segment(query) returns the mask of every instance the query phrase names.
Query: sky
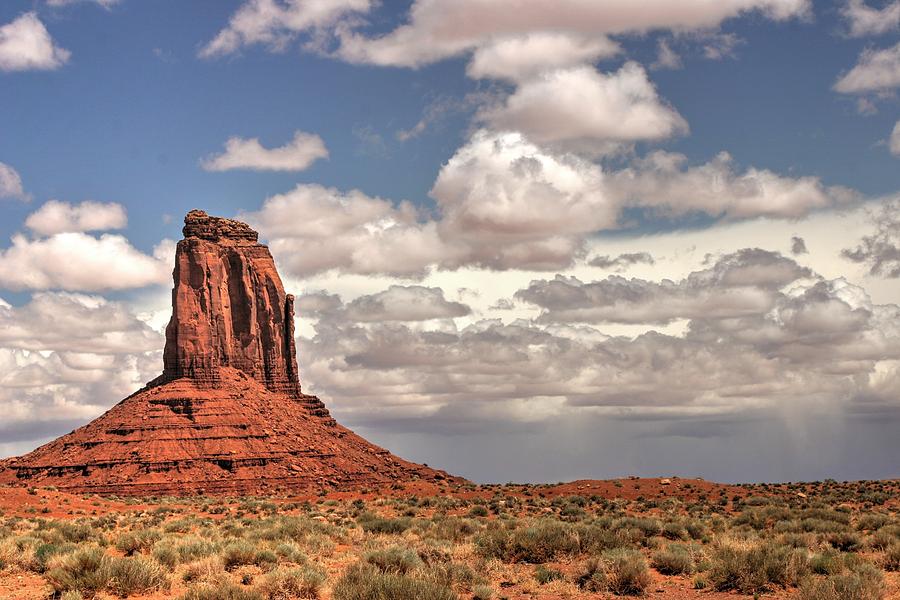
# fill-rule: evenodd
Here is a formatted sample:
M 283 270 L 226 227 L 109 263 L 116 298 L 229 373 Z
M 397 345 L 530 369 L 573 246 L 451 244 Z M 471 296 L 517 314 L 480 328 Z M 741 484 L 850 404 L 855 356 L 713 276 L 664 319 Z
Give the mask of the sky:
M 480 482 L 541 482 L 626 476 L 700 476 L 725 482 L 897 478 L 900 439 L 900 0 L 556 0 L 4 0 L 0 10 L 0 457 L 23 453 L 96 417 L 161 372 L 174 252 L 185 212 L 193 208 L 250 222 L 270 247 L 289 292 L 296 293 L 301 384 L 324 400 L 338 420 L 396 453 Z

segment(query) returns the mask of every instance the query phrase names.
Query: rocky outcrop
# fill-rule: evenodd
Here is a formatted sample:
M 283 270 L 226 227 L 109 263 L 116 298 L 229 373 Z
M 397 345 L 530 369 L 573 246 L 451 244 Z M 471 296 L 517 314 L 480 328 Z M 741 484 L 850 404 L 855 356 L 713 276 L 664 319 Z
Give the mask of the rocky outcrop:
M 188 377 L 201 386 L 217 386 L 220 367 L 231 367 L 243 372 L 273 391 L 299 396 L 300 392 L 294 337 L 293 297 L 286 294 L 268 248 L 257 241 L 259 235 L 247 225 L 237 221 L 209 216 L 202 211 L 194 210 L 185 217 L 184 238 L 177 247 L 172 298 L 173 313 L 166 331 L 163 378 L 167 381 Z
M 240 494 L 307 491 L 324 487 L 355 488 L 412 479 L 443 480 L 449 475 L 396 457 L 336 423 L 318 398 L 301 393 L 294 342 L 294 298 L 286 293 L 267 247 L 258 243 L 258 234 L 245 224 L 192 211 L 185 217 L 184 239 L 178 244 L 174 274 L 173 315 L 166 331 L 163 375 L 89 424 L 22 457 L 0 462 L 0 483 L 55 486 L 70 491 L 136 495 L 211 493 Z

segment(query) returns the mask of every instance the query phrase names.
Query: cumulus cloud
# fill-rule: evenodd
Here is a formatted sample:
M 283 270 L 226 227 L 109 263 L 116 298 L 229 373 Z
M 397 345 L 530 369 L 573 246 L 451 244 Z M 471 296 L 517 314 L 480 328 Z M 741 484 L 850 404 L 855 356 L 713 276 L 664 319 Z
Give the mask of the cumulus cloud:
M 880 35 L 894 30 L 900 27 L 900 1 L 896 0 L 890 1 L 880 8 L 870 7 L 865 0 L 847 0 L 841 11 L 849 26 L 849 34 L 854 37 L 860 37 L 870 35 Z
M 475 422 L 539 422 L 575 415 L 582 409 L 634 417 L 656 415 L 660 420 L 732 415 L 750 411 L 780 409 L 809 402 L 842 404 L 871 392 L 875 381 L 887 389 L 886 376 L 875 377 L 900 355 L 900 329 L 896 324 L 900 306 L 874 304 L 864 290 L 840 279 L 826 280 L 778 253 L 747 249 L 720 257 L 714 264 L 677 282 L 634 280 L 613 277 L 591 284 L 564 277 L 532 284 L 518 295 L 520 300 L 539 303 L 546 311 L 542 317 L 505 323 L 498 320 L 481 320 L 461 328 L 442 323 L 437 327 L 381 321 L 353 322 L 346 319 L 339 299 L 331 298 L 329 310 L 319 317 L 313 337 L 300 339 L 307 384 L 333 404 L 343 419 L 376 427 L 393 421 L 428 431 L 470 431 Z M 653 331 L 632 337 L 607 335 L 594 324 L 601 322 L 688 320 L 684 335 L 668 335 Z M 892 401 L 879 400 L 871 410 L 891 410 Z
M 610 174 L 609 185 L 612 192 L 624 204 L 651 209 L 665 216 L 678 216 L 698 212 L 717 217 L 744 218 L 763 216 L 786 218 L 797 218 L 817 209 L 843 205 L 859 200 L 858 194 L 846 188 L 824 186 L 817 177 L 789 178 L 765 169 L 749 168 L 743 172 L 735 172 L 732 157 L 724 151 L 707 163 L 690 167 L 684 155 L 656 150 L 627 168 Z
M 105 8 L 109 8 L 119 3 L 122 0 L 47 0 L 48 6 L 57 7 L 62 7 L 81 2 L 92 2 Z
M 111 362 L 101 356 L 110 354 L 147 352 L 162 349 L 163 337 L 136 317 L 124 303 L 111 301 L 99 296 L 58 292 L 41 292 L 34 294 L 24 306 L 0 306 L 0 347 L 28 351 L 43 351 L 66 352 L 64 357 L 70 366 L 82 368 L 110 366 Z
M 806 0 L 726 0 L 712 3 L 701 0 L 687 0 L 674 4 L 665 0 L 636 3 L 629 0 L 618 0 L 591 3 L 578 0 L 564 0 L 552 3 L 532 1 L 522 3 L 513 10 L 507 4 L 480 0 L 460 0 L 452 3 L 435 0 L 416 0 L 410 9 L 408 22 L 388 33 L 377 37 L 367 37 L 348 29 L 339 32 L 341 43 L 336 54 L 348 61 L 388 66 L 416 67 L 490 45 L 499 37 L 512 37 L 544 32 L 568 32 L 584 36 L 603 36 L 609 34 L 641 33 L 661 29 L 709 29 L 717 27 L 725 20 L 752 11 L 759 11 L 769 18 L 780 20 L 807 15 L 811 4 Z
M 281 266 L 289 273 L 302 276 L 336 269 L 361 274 L 387 274 L 417 278 L 424 274 L 429 266 L 453 255 L 453 248 L 447 248 L 439 236 L 435 222 L 419 222 L 419 212 L 410 203 L 402 202 L 396 207 L 388 200 L 370 197 L 356 190 L 346 192 L 311 184 L 302 184 L 287 193 L 268 198 L 259 211 L 241 215 L 266 237 L 273 252 L 279 259 Z
M 387 290 L 374 294 L 359 297 L 348 303 L 343 314 L 348 319 L 359 322 L 421 321 L 433 319 L 444 319 L 465 316 L 471 313 L 471 309 L 464 304 L 446 300 L 442 289 L 433 287 L 392 285 Z
M 791 253 L 796 256 L 798 255 L 807 254 L 808 250 L 804 239 L 794 235 L 791 239 Z
M 80 232 L 57 233 L 45 238 L 32 240 L 21 234 L 13 235 L 11 247 L 0 249 L 0 287 L 15 290 L 41 290 L 54 289 L 74 291 L 97 291 L 134 288 L 166 283 L 171 277 L 170 244 L 160 244 L 154 257 L 144 254 L 132 246 L 126 238 L 120 235 L 104 234 L 98 238 Z
M 640 252 L 638 253 L 627 253 L 612 257 L 607 255 L 597 256 L 591 259 L 588 263 L 591 266 L 613 270 L 619 272 L 626 270 L 631 266 L 637 264 L 655 265 L 655 261 L 652 255 L 646 252 Z
M 867 49 L 860 56 L 857 63 L 851 70 L 840 77 L 833 87 L 837 92 L 849 94 L 863 94 L 873 92 L 882 92 L 900 86 L 900 42 L 891 47 L 879 50 Z
M 478 48 L 475 52 L 467 68 L 467 74 L 473 78 L 507 79 L 514 82 L 528 79 L 543 71 L 575 66 L 592 62 L 618 54 L 621 50 L 620 46 L 605 36 L 594 37 L 556 32 L 532 32 L 521 36 L 505 37 L 494 40 Z
M 742 219 L 758 217 L 797 218 L 817 209 L 844 205 L 858 198 L 849 189 L 825 187 L 816 177 L 787 178 L 766 170 L 735 171 L 725 153 L 708 164 L 688 167 L 685 156 L 658 152 L 634 161 L 625 169 L 608 171 L 577 154 L 550 150 L 531 142 L 520 133 L 479 130 L 443 165 L 430 192 L 435 201 L 435 212 L 420 211 L 405 201 L 397 204 L 356 191 L 347 192 L 303 183 L 290 192 L 269 198 L 259 211 L 243 215 L 257 226 L 286 270 L 292 275 L 303 276 L 334 270 L 367 275 L 385 274 L 418 279 L 434 269 L 454 270 L 464 267 L 545 271 L 564 269 L 585 256 L 586 240 L 596 232 L 623 228 L 623 213 L 634 208 L 650 211 L 659 218 L 677 218 L 700 212 L 716 219 Z
M 896 156 L 900 156 L 900 120 L 895 125 L 892 131 L 889 142 L 889 148 L 891 153 Z
M 67 62 L 70 56 L 70 52 L 56 45 L 44 25 L 34 12 L 27 12 L 11 22 L 0 27 L 0 71 L 55 70 Z
M 687 123 L 676 111 L 661 100 L 643 68 L 635 62 L 628 62 L 615 73 L 603 74 L 590 67 L 582 66 L 545 72 L 522 83 L 500 106 L 486 109 L 479 117 L 495 129 L 519 131 L 531 140 L 540 144 L 559 145 L 577 150 L 592 150 L 608 148 L 611 143 L 661 139 L 687 132 Z
M 372 0 L 319 0 L 312 2 L 301 0 L 248 0 L 231 17 L 228 26 L 220 31 L 215 38 L 202 47 L 198 55 L 204 58 L 214 58 L 232 53 L 244 46 L 263 45 L 272 51 L 282 51 L 299 35 L 320 28 L 332 25 L 346 15 L 368 11 L 372 5 Z
M 46 236 L 69 232 L 103 231 L 107 230 L 122 229 L 127 226 L 127 215 L 124 207 L 116 203 L 103 203 L 88 201 L 77 204 L 72 204 L 54 200 L 47 202 L 37 211 L 27 217 L 24 225 L 37 234 Z
M 0 199 L 5 198 L 10 198 L 22 200 L 27 200 L 28 197 L 24 190 L 21 178 L 17 171 L 7 164 L 0 162 Z
M 0 301 L 0 407 L 5 415 L 0 433 L 6 441 L 35 442 L 64 433 L 90 420 L 158 374 L 161 369 L 163 336 L 136 317 L 128 306 L 96 296 L 66 293 L 40 292 L 23 305 L 14 307 Z
M 872 234 L 863 236 L 856 248 L 842 249 L 842 255 L 850 260 L 867 266 L 871 275 L 893 278 L 900 277 L 900 201 L 892 200 L 884 203 L 878 213 L 872 215 L 872 220 L 875 230 Z
M 231 137 L 226 141 L 224 153 L 209 156 L 201 161 L 201 166 L 208 171 L 224 171 L 238 169 L 245 169 L 261 171 L 303 171 L 318 159 L 328 158 L 328 152 L 323 141 L 318 135 L 297 131 L 291 141 L 284 146 L 270 149 L 263 147 L 257 138 L 249 138 Z
M 543 308 L 541 320 L 551 322 L 618 323 L 643 323 L 666 324 L 678 319 L 734 318 L 765 313 L 773 308 L 781 287 L 811 273 L 791 260 L 767 251 L 748 249 L 722 258 L 711 269 L 695 272 L 680 282 L 665 280 L 658 282 L 612 276 L 604 280 L 586 284 L 573 277 L 558 276 L 552 280 L 533 281 L 529 287 L 516 293 L 516 298 Z

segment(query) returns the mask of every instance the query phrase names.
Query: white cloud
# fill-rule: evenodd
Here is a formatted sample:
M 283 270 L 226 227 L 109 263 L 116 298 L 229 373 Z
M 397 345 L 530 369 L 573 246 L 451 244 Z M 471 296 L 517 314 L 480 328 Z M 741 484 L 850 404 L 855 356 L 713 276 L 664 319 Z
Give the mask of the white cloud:
M 479 47 L 475 52 L 467 68 L 467 74 L 473 78 L 482 78 L 505 79 L 512 81 L 519 81 L 530 78 L 544 70 L 569 67 L 591 62 L 616 55 L 621 49 L 619 45 L 603 35 L 593 37 L 555 32 L 534 32 L 519 36 L 499 38 Z
M 900 1 L 896 0 L 887 3 L 881 8 L 873 8 L 868 5 L 865 0 L 847 0 L 841 11 L 843 16 L 848 22 L 850 35 L 856 37 L 871 35 L 879 35 L 887 33 L 900 27 Z
M 284 146 L 270 149 L 264 148 L 256 137 L 248 139 L 237 137 L 230 138 L 226 141 L 224 153 L 210 156 L 201 161 L 201 166 L 208 171 L 224 171 L 238 169 L 245 169 L 261 171 L 301 171 L 306 169 L 317 160 L 328 157 L 328 152 L 323 141 L 318 135 L 296 131 L 292 140 Z
M 67 62 L 70 56 L 70 51 L 56 46 L 47 30 L 34 12 L 29 12 L 22 15 L 13 21 L 0 27 L 0 71 L 54 70 L 58 68 Z
M 600 165 L 571 153 L 553 152 L 528 141 L 522 134 L 479 130 L 440 169 L 431 193 L 437 204 L 435 214 L 417 211 L 412 205 L 370 197 L 358 191 L 344 192 L 315 185 L 298 185 L 293 191 L 267 199 L 260 211 L 244 216 L 257 226 L 288 273 L 301 277 L 333 270 L 364 275 L 382 274 L 419 278 L 433 269 L 454 270 L 473 266 L 497 270 L 518 269 L 543 271 L 567 268 L 584 255 L 586 241 L 593 233 L 621 229 L 623 212 L 630 208 L 648 209 L 658 218 L 677 218 L 700 212 L 716 219 L 744 219 L 760 217 L 797 218 L 818 209 L 841 206 L 858 199 L 847 189 L 826 187 L 814 177 L 788 178 L 766 170 L 748 169 L 738 174 L 725 153 L 705 165 L 687 166 L 685 156 L 659 152 L 633 162 L 626 169 L 605 171 Z
M 553 146 L 558 145 L 577 150 L 602 150 L 614 143 L 664 139 L 673 135 L 687 132 L 687 123 L 675 110 L 662 102 L 643 68 L 635 62 L 628 62 L 615 73 L 603 74 L 587 66 L 548 71 L 524 82 L 506 99 L 502 106 L 487 109 L 479 116 L 496 129 L 519 131 L 534 142 Z
M 88 364 L 90 356 L 124 353 L 136 353 L 161 350 L 163 337 L 134 316 L 128 307 L 122 302 L 113 302 L 101 297 L 61 292 L 41 292 L 33 295 L 26 305 L 18 307 L 0 306 L 0 347 L 31 351 L 41 351 L 68 352 L 80 367 L 93 366 Z M 105 359 L 95 359 L 103 364 Z
M 61 201 L 51 200 L 46 203 L 37 211 L 28 216 L 25 222 L 26 226 L 37 234 L 47 236 L 60 233 L 73 232 L 101 231 L 126 228 L 127 224 L 127 215 L 123 206 L 116 203 L 103 203 L 87 201 L 75 205 Z
M 680 55 L 676 51 L 672 49 L 671 44 L 667 39 L 659 39 L 657 47 L 657 59 L 651 66 L 652 69 L 679 69 L 683 67 L 683 62 Z
M 21 178 L 17 171 L 7 164 L 0 162 L 0 198 L 11 198 L 23 200 L 27 200 L 28 197 L 24 190 Z
M 862 94 L 872 92 L 882 92 L 900 86 L 900 41 L 892 47 L 880 50 L 866 50 L 860 56 L 856 65 L 839 79 L 834 85 L 834 89 L 840 93 L 855 94 Z
M 359 297 L 348 303 L 343 312 L 335 318 L 342 317 L 352 321 L 361 322 L 423 321 L 434 319 L 447 319 L 469 315 L 472 310 L 464 304 L 446 300 L 443 289 L 433 287 L 392 285 L 388 289 L 378 293 Z
M 541 32 L 566 32 L 588 36 L 601 36 L 609 34 L 639 33 L 660 29 L 686 30 L 716 28 L 725 20 L 752 11 L 759 11 L 769 18 L 780 20 L 807 15 L 811 6 L 807 0 L 721 0 L 715 3 L 704 0 L 685 0 L 675 3 L 668 0 L 586 2 L 582 0 L 561 0 L 551 3 L 534 0 L 519 3 L 513 8 L 508 3 L 486 0 L 459 0 L 452 2 L 437 0 L 416 0 L 410 9 L 409 22 L 382 36 L 369 38 L 347 30 L 338 31 L 342 43 L 337 54 L 348 61 L 388 66 L 416 67 L 470 51 L 492 43 L 498 37 L 512 37 Z
M 263 44 L 273 51 L 281 51 L 301 33 L 331 25 L 346 15 L 370 10 L 372 4 L 372 0 L 248 0 L 232 16 L 227 27 L 220 31 L 217 36 L 201 49 L 199 55 L 204 58 L 211 58 L 230 54 L 245 46 Z
M 94 291 L 135 288 L 166 283 L 171 275 L 171 256 L 148 256 L 135 249 L 124 236 L 105 234 L 98 238 L 78 232 L 56 234 L 43 239 L 31 240 L 20 234 L 13 235 L 11 246 L 0 251 L 0 287 L 15 290 L 39 290 L 54 289 L 80 291 Z
M 895 125 L 893 129 L 890 137 L 889 146 L 891 153 L 896 156 L 900 156 L 900 120 Z
M 47 0 L 48 6 L 57 7 L 61 7 L 83 2 L 92 2 L 105 8 L 109 8 L 119 3 L 122 0 Z
M 707 163 L 689 167 L 685 155 L 660 151 L 656 151 L 641 159 L 635 161 L 629 167 L 609 175 L 609 190 L 622 204 L 652 209 L 661 216 L 681 216 L 697 211 L 714 217 L 747 218 L 762 216 L 797 218 L 817 209 L 839 206 L 859 200 L 859 195 L 846 188 L 824 186 L 818 178 L 812 177 L 789 178 L 764 169 L 749 168 L 742 173 L 735 173 L 731 156 L 723 152 Z
M 345 192 L 317 185 L 301 184 L 289 192 L 268 198 L 259 212 L 247 213 L 241 216 L 259 229 L 287 272 L 297 275 L 307 275 L 334 269 L 363 274 L 387 273 L 399 276 L 420 277 L 429 266 L 442 260 L 451 252 L 438 236 L 435 222 L 419 223 L 417 210 L 410 203 L 402 203 L 396 207 L 388 200 L 370 197 L 356 190 Z

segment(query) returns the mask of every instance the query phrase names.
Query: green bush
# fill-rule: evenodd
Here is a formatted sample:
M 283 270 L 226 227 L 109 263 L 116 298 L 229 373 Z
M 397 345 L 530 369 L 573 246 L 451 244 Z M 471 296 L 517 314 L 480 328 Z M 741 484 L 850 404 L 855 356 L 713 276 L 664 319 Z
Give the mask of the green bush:
M 575 530 L 569 525 L 550 519 L 542 519 L 522 528 L 510 532 L 504 529 L 490 529 L 477 536 L 475 542 L 477 551 L 483 556 L 490 558 L 497 558 L 510 562 L 525 562 L 538 564 L 551 561 L 561 555 L 574 554 L 580 551 L 580 543 Z
M 458 600 L 457 595 L 448 587 L 431 582 L 393 573 L 383 573 L 371 565 L 361 563 L 350 567 L 336 583 L 333 590 L 333 600 Z
M 716 590 L 723 591 L 733 590 L 744 593 L 757 593 L 769 590 L 774 586 L 796 585 L 804 575 L 809 572 L 809 564 L 806 551 L 764 542 L 762 543 L 727 544 L 717 548 L 713 555 L 710 579 Z
M 545 565 L 538 565 L 534 574 L 535 580 L 542 585 L 546 584 L 552 581 L 558 580 L 562 580 L 564 577 L 563 573 L 558 570 L 546 567 Z
M 126 597 L 133 594 L 148 592 L 155 590 L 168 589 L 169 582 L 164 569 L 158 562 L 151 558 L 140 556 L 120 558 L 106 556 L 102 570 L 106 571 L 108 581 L 107 588 L 114 593 L 122 597 Z
M 263 596 L 257 591 L 252 589 L 248 589 L 225 580 L 220 581 L 204 583 L 191 587 L 186 593 L 181 596 L 179 600 L 265 600 Z
M 798 595 L 798 600 L 881 600 L 884 596 L 886 590 L 882 575 L 874 566 L 869 566 L 835 575 L 822 579 L 808 578 L 802 583 Z
M 259 549 L 251 543 L 246 541 L 239 541 L 228 545 L 223 550 L 221 556 L 223 564 L 226 570 L 231 570 L 240 566 L 249 565 L 255 565 L 261 568 L 266 568 L 270 567 L 278 562 L 278 558 L 272 551 L 265 549 Z
M 152 529 L 148 530 L 141 530 L 124 533 L 119 536 L 115 544 L 116 549 L 122 552 L 127 556 L 150 549 L 161 538 L 161 534 L 157 530 Z
M 105 588 L 108 582 L 109 575 L 104 566 L 104 550 L 98 547 L 92 546 L 79 549 L 70 554 L 55 558 L 50 563 L 45 577 L 57 594 L 69 591 L 77 591 L 92 596 L 97 592 Z
M 319 572 L 307 567 L 299 568 L 278 568 L 265 575 L 257 589 L 266 600 L 319 599 L 319 592 L 325 577 Z
M 639 596 L 644 594 L 652 580 L 646 561 L 639 550 L 621 548 L 605 552 L 598 558 L 591 559 L 586 562 L 576 577 L 576 582 L 578 586 L 587 591 L 594 592 L 610 592 L 617 595 L 630 595 Z
M 664 550 L 660 550 L 654 553 L 651 560 L 652 566 L 660 573 L 667 575 L 692 574 L 696 569 L 696 557 L 701 552 L 698 547 L 679 544 L 671 544 Z
M 384 534 L 401 534 L 410 528 L 414 521 L 408 517 L 394 518 L 396 519 L 379 517 L 370 513 L 365 513 L 358 518 L 358 522 L 364 531 L 371 533 Z
M 364 556 L 364 560 L 377 568 L 383 573 L 389 573 L 406 574 L 414 570 L 423 564 L 417 553 L 412 549 L 396 546 L 379 550 L 371 551 Z

